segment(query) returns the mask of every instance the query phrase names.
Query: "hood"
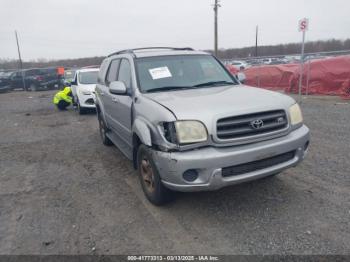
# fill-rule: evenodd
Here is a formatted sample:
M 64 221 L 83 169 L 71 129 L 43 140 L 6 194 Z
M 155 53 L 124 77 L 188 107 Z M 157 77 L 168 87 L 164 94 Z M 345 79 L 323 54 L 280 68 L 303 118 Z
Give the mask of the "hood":
M 81 84 L 77 87 L 82 91 L 87 91 L 94 92 L 95 90 L 96 84 L 91 84 L 81 85 Z
M 265 111 L 282 109 L 287 110 L 296 101 L 288 96 L 279 93 L 257 88 L 241 85 L 236 85 L 232 86 L 228 86 L 204 88 L 164 92 L 144 94 L 145 96 L 169 109 L 175 115 L 178 120 L 200 120 L 205 124 L 209 130 L 211 126 L 215 129 L 216 121 L 221 118 Z

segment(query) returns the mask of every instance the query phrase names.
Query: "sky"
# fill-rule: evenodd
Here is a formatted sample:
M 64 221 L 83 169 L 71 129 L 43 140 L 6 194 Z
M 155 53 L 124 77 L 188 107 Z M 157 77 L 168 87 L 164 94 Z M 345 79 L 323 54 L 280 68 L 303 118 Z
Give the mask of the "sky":
M 149 46 L 161 46 L 192 47 L 196 49 L 213 49 L 214 42 L 213 35 L 213 4 L 214 0 L 0 0 L 0 58 L 18 58 L 14 30 L 18 32 L 22 56 L 22 60 L 45 59 L 57 59 L 99 56 L 104 56 L 117 50 Z M 350 0 L 221 0 L 221 6 L 219 10 L 219 48 L 233 48 L 251 46 L 255 45 L 255 27 L 259 24 L 259 45 L 265 45 L 296 42 L 301 42 L 301 33 L 297 31 L 298 21 L 304 17 L 310 18 L 310 28 L 306 36 L 306 41 L 350 38 Z

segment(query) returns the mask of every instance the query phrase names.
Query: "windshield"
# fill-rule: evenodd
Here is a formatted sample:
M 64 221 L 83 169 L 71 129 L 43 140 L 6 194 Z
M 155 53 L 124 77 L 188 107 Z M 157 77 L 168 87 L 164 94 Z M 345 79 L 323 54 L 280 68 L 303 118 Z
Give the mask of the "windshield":
M 90 71 L 88 72 L 80 72 L 79 75 L 79 83 L 82 84 L 96 84 L 97 82 L 98 75 L 98 71 Z
M 210 87 L 231 84 L 239 84 L 219 63 L 212 55 L 177 55 L 175 56 L 162 56 L 139 58 L 136 61 L 139 83 L 141 92 L 150 92 L 154 90 L 159 91 L 173 90 L 191 88 Z
M 14 73 L 12 72 L 2 72 L 1 74 L 0 72 L 0 77 L 9 77 Z

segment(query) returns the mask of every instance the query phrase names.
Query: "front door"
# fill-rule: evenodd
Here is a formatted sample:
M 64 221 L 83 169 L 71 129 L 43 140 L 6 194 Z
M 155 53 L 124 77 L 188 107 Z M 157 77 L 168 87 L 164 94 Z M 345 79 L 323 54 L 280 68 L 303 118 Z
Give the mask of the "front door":
M 23 88 L 23 83 L 22 72 L 18 72 L 14 73 L 11 79 L 11 86 L 14 88 Z M 24 72 L 23 73 L 24 75 Z
M 132 97 L 131 98 L 132 89 L 131 82 L 132 84 L 131 77 L 131 65 L 128 59 L 123 58 L 120 63 L 117 80 L 124 83 L 127 89 L 127 94 L 123 95 L 117 95 L 109 93 L 111 99 L 112 105 L 112 110 L 109 111 L 113 128 L 116 132 L 120 139 L 121 139 L 130 147 L 132 147 L 131 117 Z
M 112 113 L 115 109 L 115 105 L 113 101 L 112 100 L 112 95 L 109 91 L 109 86 L 111 82 L 116 81 L 117 81 L 118 76 L 118 72 L 120 61 L 120 59 L 116 59 L 112 61 L 111 60 L 104 82 L 105 84 L 100 87 L 102 96 L 100 94 L 101 101 L 103 104 L 103 108 L 105 109 L 104 114 L 105 117 L 109 128 L 113 129 L 116 133 L 117 131 L 115 127 L 114 119 L 112 117 Z

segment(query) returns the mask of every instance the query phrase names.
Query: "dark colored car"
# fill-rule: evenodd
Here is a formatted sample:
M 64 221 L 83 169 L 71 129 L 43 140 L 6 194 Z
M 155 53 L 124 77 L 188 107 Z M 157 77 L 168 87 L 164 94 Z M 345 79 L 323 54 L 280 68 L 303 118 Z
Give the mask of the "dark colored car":
M 1 72 L 0 77 L 0 93 L 3 93 L 11 90 L 11 77 L 13 74 L 13 72 Z
M 57 89 L 63 86 L 63 80 L 62 76 L 58 74 L 57 68 L 40 68 L 38 69 L 29 69 L 21 71 L 18 71 L 13 74 L 11 78 L 11 88 L 20 88 L 29 90 L 34 91 L 42 90 Z M 24 84 L 23 81 L 23 76 L 24 78 Z

